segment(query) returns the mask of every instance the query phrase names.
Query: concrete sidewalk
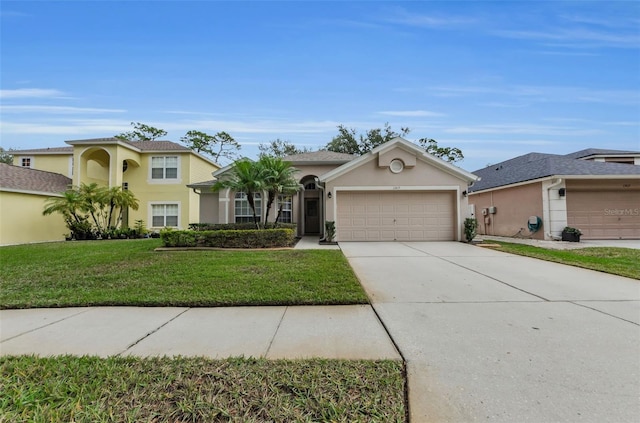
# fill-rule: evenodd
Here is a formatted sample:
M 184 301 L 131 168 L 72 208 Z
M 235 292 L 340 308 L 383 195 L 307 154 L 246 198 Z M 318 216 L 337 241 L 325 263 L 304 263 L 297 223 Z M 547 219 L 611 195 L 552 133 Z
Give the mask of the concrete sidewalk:
M 44 356 L 65 354 L 106 356 L 119 355 L 150 356 L 176 355 L 221 358 L 233 356 L 262 357 L 272 359 L 288 358 L 292 359 L 313 357 L 335 359 L 402 359 L 370 305 L 347 306 L 299 306 L 187 308 L 97 307 L 80 308 L 0 310 L 0 355 L 34 354 Z

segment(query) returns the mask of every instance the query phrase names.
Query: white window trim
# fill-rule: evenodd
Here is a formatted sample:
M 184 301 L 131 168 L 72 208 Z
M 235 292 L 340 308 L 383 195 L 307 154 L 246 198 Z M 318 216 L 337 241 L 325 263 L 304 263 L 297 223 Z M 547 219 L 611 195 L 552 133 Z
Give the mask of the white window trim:
M 153 205 L 178 205 L 178 226 L 171 228 L 182 229 L 181 224 L 182 211 L 181 206 L 181 201 L 152 201 L 148 203 L 147 224 L 149 229 L 161 229 L 165 227 L 159 227 L 153 226 Z
M 265 201 L 265 197 L 262 193 L 256 192 L 254 195 L 254 205 L 255 203 L 255 195 L 260 195 L 260 208 L 255 212 L 258 217 L 260 222 L 264 222 L 264 215 L 263 217 L 264 210 L 264 206 L 263 202 Z M 243 191 L 233 192 L 233 202 L 232 206 L 233 208 L 233 219 L 234 223 L 237 223 L 236 218 L 241 217 L 245 218 L 248 217 L 253 219 L 253 214 L 245 215 L 236 215 L 236 201 L 238 201 L 236 195 Z M 249 205 L 249 210 L 251 213 L 251 209 Z M 245 195 L 246 197 L 246 192 Z
M 182 184 L 181 173 L 181 169 L 182 155 L 178 154 L 167 154 L 165 155 L 155 155 L 149 156 L 148 177 L 147 183 L 151 184 Z M 164 158 L 169 157 L 177 157 L 177 178 L 173 179 L 169 179 L 165 178 L 161 179 L 152 179 L 153 162 L 153 158 L 157 158 L 160 157 Z
M 293 223 L 294 219 L 293 218 L 293 195 L 286 195 L 280 194 L 277 196 L 276 205 L 276 216 L 274 217 L 277 217 L 278 211 L 280 207 L 281 197 L 289 198 L 291 200 L 283 203 L 288 204 L 290 208 L 288 209 L 283 208 L 283 212 L 288 211 L 290 214 L 291 221 L 289 222 L 279 222 L 282 223 Z
M 19 166 L 22 167 L 27 168 L 34 169 L 34 157 L 32 156 L 22 156 L 21 158 L 20 156 L 20 161 Z M 29 159 L 30 165 L 28 166 L 23 166 L 22 163 L 24 159 Z

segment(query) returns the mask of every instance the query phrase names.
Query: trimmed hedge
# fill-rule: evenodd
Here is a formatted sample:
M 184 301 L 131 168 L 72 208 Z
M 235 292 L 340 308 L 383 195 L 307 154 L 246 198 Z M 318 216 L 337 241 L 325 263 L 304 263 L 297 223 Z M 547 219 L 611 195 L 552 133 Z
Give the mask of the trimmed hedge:
M 195 231 L 207 231 L 230 230 L 256 230 L 256 225 L 253 223 L 232 223 L 224 224 L 202 223 L 189 223 L 189 229 Z M 267 229 L 296 229 L 296 224 L 288 223 L 278 223 L 277 228 L 276 228 L 274 223 L 271 222 L 267 224 Z
M 264 248 L 287 247 L 291 246 L 294 242 L 295 236 L 294 230 L 289 228 L 283 228 L 281 229 L 245 230 L 224 230 L 200 231 L 186 230 L 182 231 L 170 230 L 161 232 L 161 237 L 164 247 L 205 247 L 228 248 Z

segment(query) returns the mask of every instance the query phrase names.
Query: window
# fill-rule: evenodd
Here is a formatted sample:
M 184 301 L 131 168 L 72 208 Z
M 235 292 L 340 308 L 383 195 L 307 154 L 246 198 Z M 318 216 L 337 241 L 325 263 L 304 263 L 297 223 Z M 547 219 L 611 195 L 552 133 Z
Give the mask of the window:
M 32 162 L 32 161 L 31 157 L 23 157 L 21 160 L 21 166 L 24 167 L 31 168 Z
M 279 203 L 278 210 L 282 208 L 278 222 L 283 223 L 292 223 L 292 196 L 278 195 L 278 205 Z
M 151 164 L 151 180 L 165 180 L 170 179 L 177 180 L 178 176 L 178 156 L 168 156 L 164 157 L 152 157 Z
M 237 192 L 235 195 L 235 222 L 240 223 L 253 222 L 253 212 L 251 208 L 247 199 L 247 195 L 243 192 Z M 260 193 L 254 193 L 254 205 L 256 209 L 256 214 L 260 222 L 261 219 L 261 209 L 262 199 Z
M 179 215 L 179 205 L 176 203 L 171 203 L 167 204 L 151 204 L 152 212 L 152 227 L 178 227 Z

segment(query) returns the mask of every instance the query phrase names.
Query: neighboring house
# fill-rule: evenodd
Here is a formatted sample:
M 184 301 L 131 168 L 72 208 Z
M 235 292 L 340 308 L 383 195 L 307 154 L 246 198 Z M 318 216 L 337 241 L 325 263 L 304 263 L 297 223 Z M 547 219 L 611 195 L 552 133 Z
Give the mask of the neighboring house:
M 640 152 L 596 149 L 588 149 L 565 155 L 530 153 L 472 172 L 482 178 L 470 188 L 469 201 L 478 218 L 480 234 L 507 236 L 530 236 L 537 239 L 558 239 L 565 226 L 575 227 L 581 230 L 585 239 L 640 239 Z M 535 220 L 540 219 L 540 229 L 532 233 L 529 229 L 530 218 L 535 231 Z
M 131 191 L 139 201 L 139 210 L 128 210 L 124 217 L 126 225 L 132 226 L 136 220 L 143 220 L 148 229 L 157 230 L 167 227 L 187 228 L 189 223 L 198 222 L 200 218 L 198 205 L 199 196 L 185 186 L 208 177 L 220 167 L 210 160 L 181 145 L 168 141 L 149 141 L 131 142 L 113 138 L 92 139 L 67 141 L 68 147 L 12 151 L 14 165 L 19 167 L 57 173 L 69 179 L 73 186 L 94 182 L 107 187 L 120 186 Z M 31 237 L 31 241 L 41 241 L 40 236 L 34 231 Z M 3 207 L 20 208 L 19 204 L 5 204 L 3 200 Z M 61 231 L 59 239 L 64 239 Z M 37 210 L 41 215 L 42 207 Z
M 284 212 L 283 221 L 297 224 L 298 235 L 323 235 L 325 221 L 336 221 L 336 241 L 382 241 L 403 240 L 428 241 L 461 240 L 464 220 L 468 215 L 467 188 L 477 177 L 453 165 L 426 153 L 424 149 L 401 138 L 396 138 L 361 156 L 322 151 L 301 154 L 285 157 L 297 169 L 296 176 L 302 189 L 293 197 L 280 197 Z M 210 191 L 213 184 L 232 168 L 228 166 L 213 173 L 214 180 L 188 185 L 200 194 L 200 213 L 203 223 L 227 223 L 253 221 L 245 194 L 223 190 L 217 193 Z M 264 219 L 265 210 L 264 195 L 257 194 L 255 198 L 259 216 Z M 279 204 L 275 204 L 270 216 L 275 219 Z
M 60 174 L 26 168 L 0 163 L 0 245 L 19 244 L 40 241 L 51 241 L 64 240 L 64 233 L 68 232 L 63 218 L 60 214 L 45 216 L 41 215 L 47 198 L 58 196 L 61 191 L 65 191 L 71 184 L 71 179 Z

